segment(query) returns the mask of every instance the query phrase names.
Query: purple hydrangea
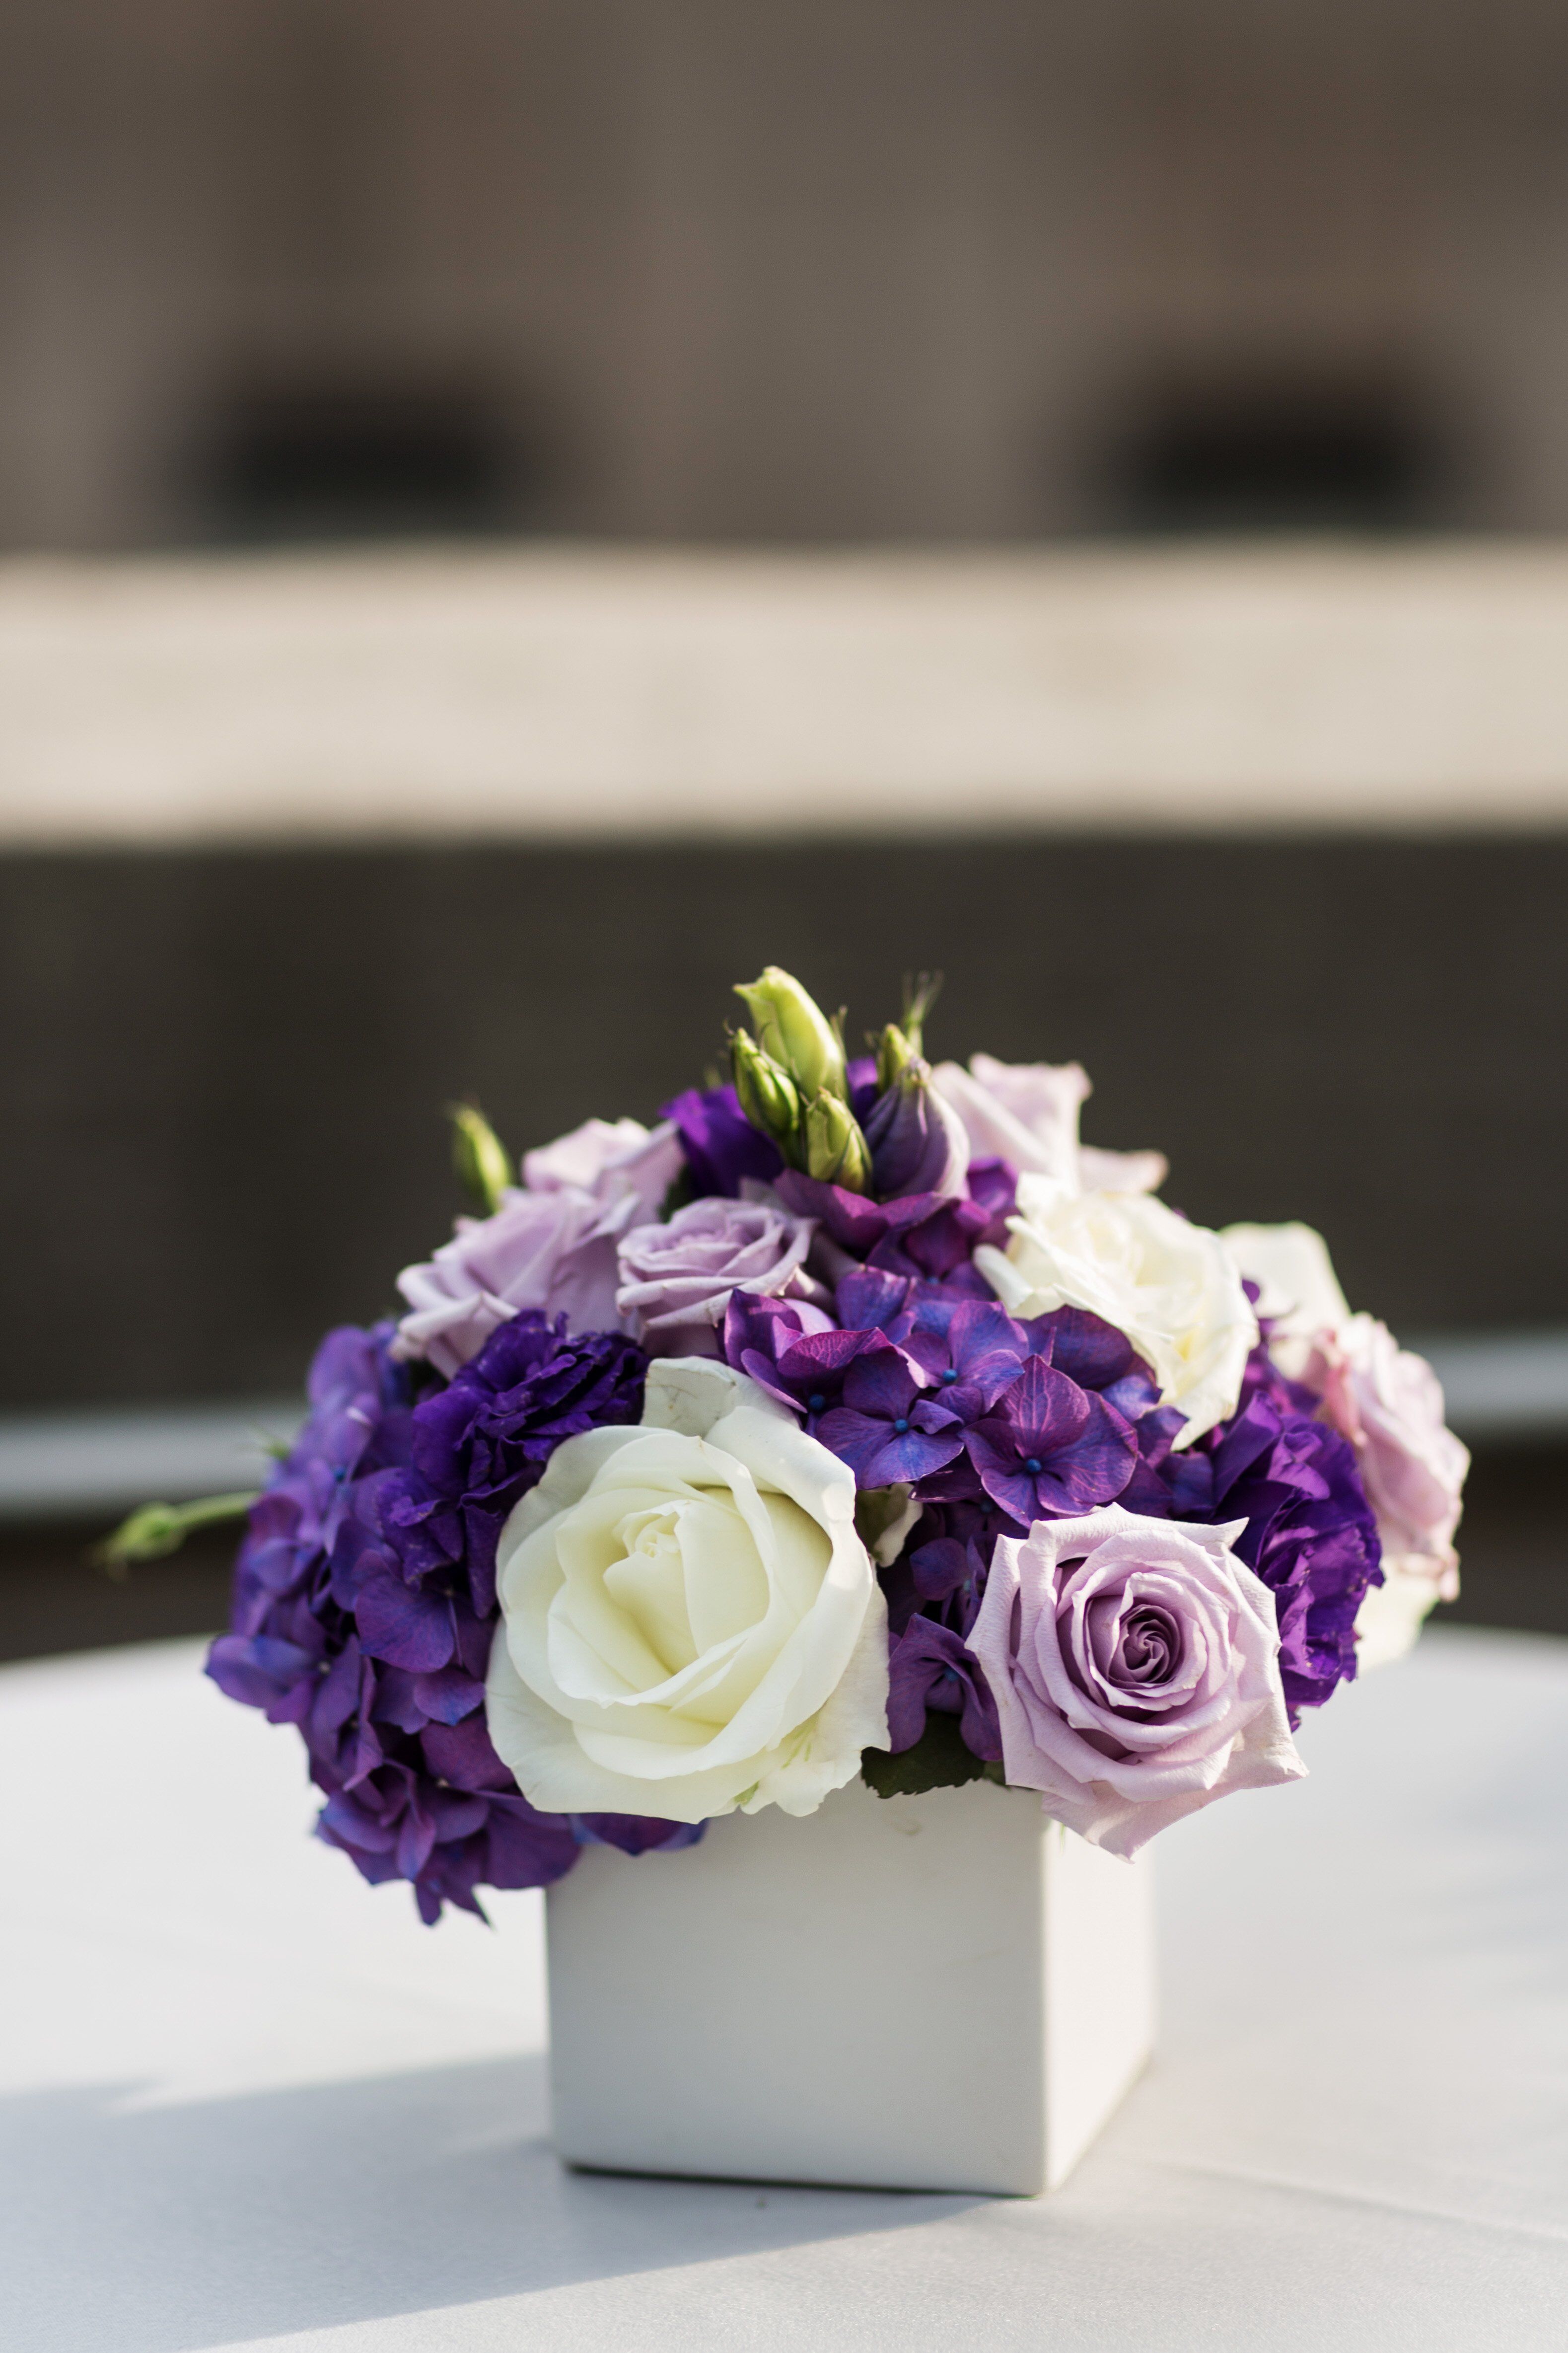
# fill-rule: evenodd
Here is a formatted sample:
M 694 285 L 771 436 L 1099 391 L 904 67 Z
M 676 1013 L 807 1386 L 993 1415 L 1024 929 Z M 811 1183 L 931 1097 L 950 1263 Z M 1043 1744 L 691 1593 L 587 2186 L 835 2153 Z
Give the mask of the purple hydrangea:
M 536 1481 L 559 1439 L 599 1422 L 636 1419 L 646 1360 L 619 1335 L 565 1337 L 563 1325 L 530 1313 L 500 1328 L 448 1388 L 428 1367 L 391 1358 L 392 1324 L 331 1333 L 310 1368 L 309 1421 L 254 1508 L 237 1566 L 231 1631 L 213 1643 L 207 1671 L 228 1695 L 300 1729 L 323 1803 L 318 1834 L 348 1853 L 368 1881 L 410 1880 L 423 1918 L 437 1920 L 445 1901 L 480 1913 L 476 1888 L 543 1886 L 570 1870 L 584 1841 L 602 1838 L 631 1849 L 690 1842 L 686 1826 L 545 1815 L 527 1802 L 490 1746 L 483 1715 L 484 1681 L 495 1622 L 495 1540 L 511 1504 Z
M 906 1279 L 941 1283 L 960 1294 L 988 1300 L 994 1295 L 972 1262 L 975 1243 L 991 1236 L 995 1220 L 992 1202 L 926 1192 L 879 1202 L 788 1168 L 776 1180 L 775 1190 L 796 1215 L 816 1219 L 820 1226 L 812 1267 L 835 1282 L 863 1266 Z
M 981 1761 L 1000 1761 L 1002 1746 L 995 1702 L 977 1661 L 965 1651 L 963 1636 L 953 1627 L 920 1614 L 890 1642 L 888 1715 L 890 1753 L 899 1754 L 916 1745 L 925 1730 L 927 1710 L 958 1715 L 964 1746 Z
M 1274 1592 L 1280 1639 L 1280 1672 L 1293 1728 L 1303 1708 L 1321 1705 L 1356 1670 L 1354 1622 L 1368 1587 L 1384 1582 L 1379 1536 L 1351 1444 L 1315 1415 L 1316 1398 L 1277 1373 L 1262 1343 L 1250 1357 L 1237 1412 L 1192 1450 L 1198 1461 L 1177 1455 L 1174 1488 L 1209 1479 L 1201 1509 L 1172 1502 L 1173 1514 L 1215 1523 L 1247 1519 L 1234 1551 Z

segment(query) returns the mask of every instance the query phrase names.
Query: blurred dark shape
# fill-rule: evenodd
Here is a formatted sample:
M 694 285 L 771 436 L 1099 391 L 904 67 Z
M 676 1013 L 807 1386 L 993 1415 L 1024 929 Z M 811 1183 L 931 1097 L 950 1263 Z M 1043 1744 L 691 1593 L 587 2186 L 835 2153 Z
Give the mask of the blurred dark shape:
M 486 396 L 458 387 L 405 385 L 368 381 L 258 386 L 232 396 L 221 407 L 211 438 L 204 499 L 215 537 L 241 543 L 493 534 L 515 524 L 530 504 L 536 470 L 521 462 L 506 420 Z
M 1397 396 L 1374 389 L 1297 383 L 1249 386 L 1221 381 L 1206 391 L 1186 391 L 1154 406 L 1147 426 L 1132 436 L 1111 476 L 1109 501 L 1133 532 L 1382 531 L 1410 527 L 1435 506 L 1436 470 L 1415 423 Z
M 804 0 L 769 8 L 710 0 L 15 0 L 0 17 L 5 205 L 0 206 L 0 545 L 82 548 L 174 543 L 203 533 L 192 444 L 213 382 L 239 364 L 294 385 L 405 384 L 473 364 L 544 389 L 581 438 L 569 480 L 550 487 L 549 530 L 665 539 L 1019 538 L 1120 527 L 1099 428 L 1141 386 L 1177 375 L 1243 400 L 1260 376 L 1363 383 L 1398 374 L 1460 441 L 1464 461 L 1411 493 L 1423 526 L 1516 530 L 1568 524 L 1568 406 L 1561 400 L 1568 15 L 1542 2 L 1352 5 L 1352 0 L 1130 0 L 1076 9 L 1011 0 Z M 1245 471 L 1253 510 L 1404 516 L 1371 426 L 1341 426 L 1325 451 L 1205 457 L 1185 427 L 1151 472 L 1171 508 L 1211 517 Z M 241 467 L 267 512 L 235 527 L 363 527 L 317 495 L 322 443 L 299 424 Z M 452 447 L 398 461 L 452 499 Z M 1300 486 L 1329 470 L 1342 490 L 1313 503 Z M 490 529 L 470 483 L 454 507 Z

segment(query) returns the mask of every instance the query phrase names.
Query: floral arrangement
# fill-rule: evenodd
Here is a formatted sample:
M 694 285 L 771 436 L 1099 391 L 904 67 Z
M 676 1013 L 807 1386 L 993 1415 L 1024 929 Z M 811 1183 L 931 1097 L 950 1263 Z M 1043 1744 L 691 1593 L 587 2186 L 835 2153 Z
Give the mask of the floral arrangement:
M 1457 1592 L 1456 1530 L 1467 1463 L 1431 1369 L 1344 1301 L 1320 1238 L 1303 1225 L 1204 1230 L 1160 1199 L 1165 1160 L 1079 1143 L 1080 1068 L 926 1062 L 923 988 L 859 1060 L 798 983 L 773 967 L 740 992 L 752 1023 L 731 1038 L 731 1081 L 679 1095 L 654 1126 L 595 1120 L 522 1159 L 520 1179 L 478 1112 L 457 1113 L 458 1162 L 482 1211 L 398 1281 L 400 1316 L 327 1336 L 310 1370 L 309 1419 L 247 1510 L 229 1630 L 212 1644 L 208 1672 L 226 1694 L 298 1729 L 323 1802 L 318 1830 L 372 1881 L 407 1880 L 426 1921 L 495 1889 L 551 1883 L 595 1841 L 636 1852 L 691 1844 L 712 1817 L 773 1805 L 803 1816 L 858 1775 L 884 1795 L 984 1778 L 1038 1792 L 1046 1813 L 1121 1855 L 1216 1797 L 1301 1776 L 1293 1733 L 1358 1668 L 1400 1654 L 1436 1600 Z M 122 1534 L 125 1550 L 169 1543 L 183 1517 L 156 1507 Z

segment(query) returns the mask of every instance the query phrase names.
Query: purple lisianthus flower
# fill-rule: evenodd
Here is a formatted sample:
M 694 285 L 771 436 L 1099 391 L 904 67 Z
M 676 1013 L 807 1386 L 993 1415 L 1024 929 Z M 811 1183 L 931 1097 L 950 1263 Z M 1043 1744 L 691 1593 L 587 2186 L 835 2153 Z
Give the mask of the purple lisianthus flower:
M 228 1695 L 300 1730 L 323 1804 L 318 1834 L 347 1853 L 368 1881 L 409 1880 L 424 1919 L 435 1921 L 447 1902 L 480 1913 L 477 1889 L 544 1886 L 573 1867 L 582 1838 L 567 1818 L 541 1812 L 523 1797 L 488 1738 L 483 1682 L 496 1621 L 493 1585 L 494 1536 L 511 1498 L 531 1484 L 562 1433 L 636 1416 L 646 1359 L 631 1343 L 610 1333 L 573 1340 L 537 1314 L 501 1328 L 449 1390 L 426 1366 L 392 1356 L 393 1324 L 329 1335 L 311 1368 L 308 1422 L 255 1506 L 237 1563 L 231 1630 L 212 1644 L 206 1671 Z M 677 1826 L 647 1823 L 635 1833 L 645 1846 L 674 1839 Z
M 829 1294 L 805 1269 L 815 1232 L 814 1220 L 794 1217 L 748 1181 L 749 1198 L 703 1198 L 679 1210 L 665 1223 L 641 1225 L 624 1236 L 619 1245 L 618 1314 L 651 1353 L 661 1356 L 722 1355 L 722 1329 L 729 1303 L 737 1293 L 798 1302 L 803 1328 L 826 1332 L 834 1323 L 823 1305 Z
M 1070 1376 L 1037 1356 L 1030 1358 L 985 1414 L 964 1430 L 963 1443 L 986 1493 L 1025 1527 L 1044 1517 L 1076 1514 L 1114 1500 L 1129 1485 L 1138 1459 L 1138 1440 L 1130 1423 L 1099 1394 L 1080 1387 Z
M 960 1116 L 930 1084 L 930 1068 L 920 1056 L 911 1056 L 903 1069 L 869 1108 L 862 1122 L 872 1161 L 872 1190 L 879 1201 L 907 1196 L 958 1197 L 965 1194 L 969 1148 L 968 1135 Z
M 889 1751 L 895 1755 L 915 1746 L 925 1730 L 928 1709 L 958 1715 L 963 1745 L 981 1761 L 1001 1760 L 1002 1746 L 995 1703 L 978 1662 L 969 1653 L 957 1629 L 918 1615 L 890 1644 L 888 1714 Z
M 694 1198 L 712 1196 L 738 1197 L 745 1178 L 770 1184 L 783 1169 L 782 1158 L 774 1143 L 748 1122 L 732 1084 L 704 1091 L 690 1088 L 660 1108 L 660 1119 L 672 1121 L 678 1130 Z
M 377 1483 L 367 1516 L 396 1556 L 394 1580 L 412 1598 L 433 1575 L 443 1581 L 466 1562 L 471 1607 L 483 1619 L 493 1610 L 495 1544 L 509 1512 L 539 1478 L 557 1443 L 589 1429 L 634 1423 L 640 1413 L 647 1357 L 634 1343 L 615 1331 L 567 1335 L 566 1319 L 527 1311 L 497 1329 L 477 1357 L 415 1409 L 408 1438 L 409 1465 Z
M 1214 1486 L 1207 1517 L 1221 1521 L 1247 1518 L 1234 1550 L 1274 1593 L 1281 1642 L 1281 1675 L 1293 1725 L 1302 1708 L 1323 1704 L 1340 1681 L 1356 1675 L 1355 1617 L 1369 1586 L 1384 1582 L 1376 1522 L 1361 1480 L 1353 1450 L 1340 1434 L 1260 1390 L 1221 1434 L 1212 1454 Z

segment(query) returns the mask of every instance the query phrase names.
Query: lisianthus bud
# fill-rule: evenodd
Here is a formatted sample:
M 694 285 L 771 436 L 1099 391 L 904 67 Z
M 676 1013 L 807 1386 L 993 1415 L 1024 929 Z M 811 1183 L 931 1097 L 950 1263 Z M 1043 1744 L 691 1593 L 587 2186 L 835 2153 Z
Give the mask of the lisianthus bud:
M 476 1105 L 464 1103 L 449 1106 L 448 1115 L 453 1124 L 452 1157 L 455 1170 L 468 1198 L 483 1216 L 491 1216 L 500 1207 L 503 1196 L 514 1180 L 510 1160 L 487 1119 Z
M 805 1169 L 809 1176 L 858 1194 L 870 1190 L 871 1159 L 863 1133 L 845 1102 L 823 1091 L 807 1104 L 805 1116 Z
M 803 1110 L 801 1096 L 791 1077 L 772 1056 L 763 1050 L 743 1029 L 735 1033 L 731 1050 L 734 1083 L 741 1107 L 751 1124 L 776 1143 L 787 1160 L 796 1156 Z
M 127 1567 L 161 1558 L 179 1549 L 187 1535 L 201 1527 L 243 1517 L 258 1499 L 257 1490 L 203 1498 L 184 1504 L 150 1504 L 136 1510 L 93 1550 L 92 1558 L 115 1573 Z
M 878 1083 L 879 1091 L 886 1092 L 901 1076 L 911 1060 L 917 1057 L 918 1050 L 897 1025 L 888 1024 L 876 1042 Z
M 885 1030 L 878 1059 L 880 1071 L 890 1036 L 904 1049 L 904 1061 L 867 1114 L 864 1135 L 871 1155 L 876 1195 L 883 1200 L 925 1191 L 953 1197 L 964 1192 L 969 1143 L 961 1120 L 930 1084 L 930 1067 L 895 1029 Z
M 798 982 L 778 966 L 768 966 L 756 983 L 736 987 L 753 1019 L 761 1050 L 786 1072 L 807 1101 L 822 1091 L 847 1101 L 846 1058 L 838 1024 L 829 1020 Z

